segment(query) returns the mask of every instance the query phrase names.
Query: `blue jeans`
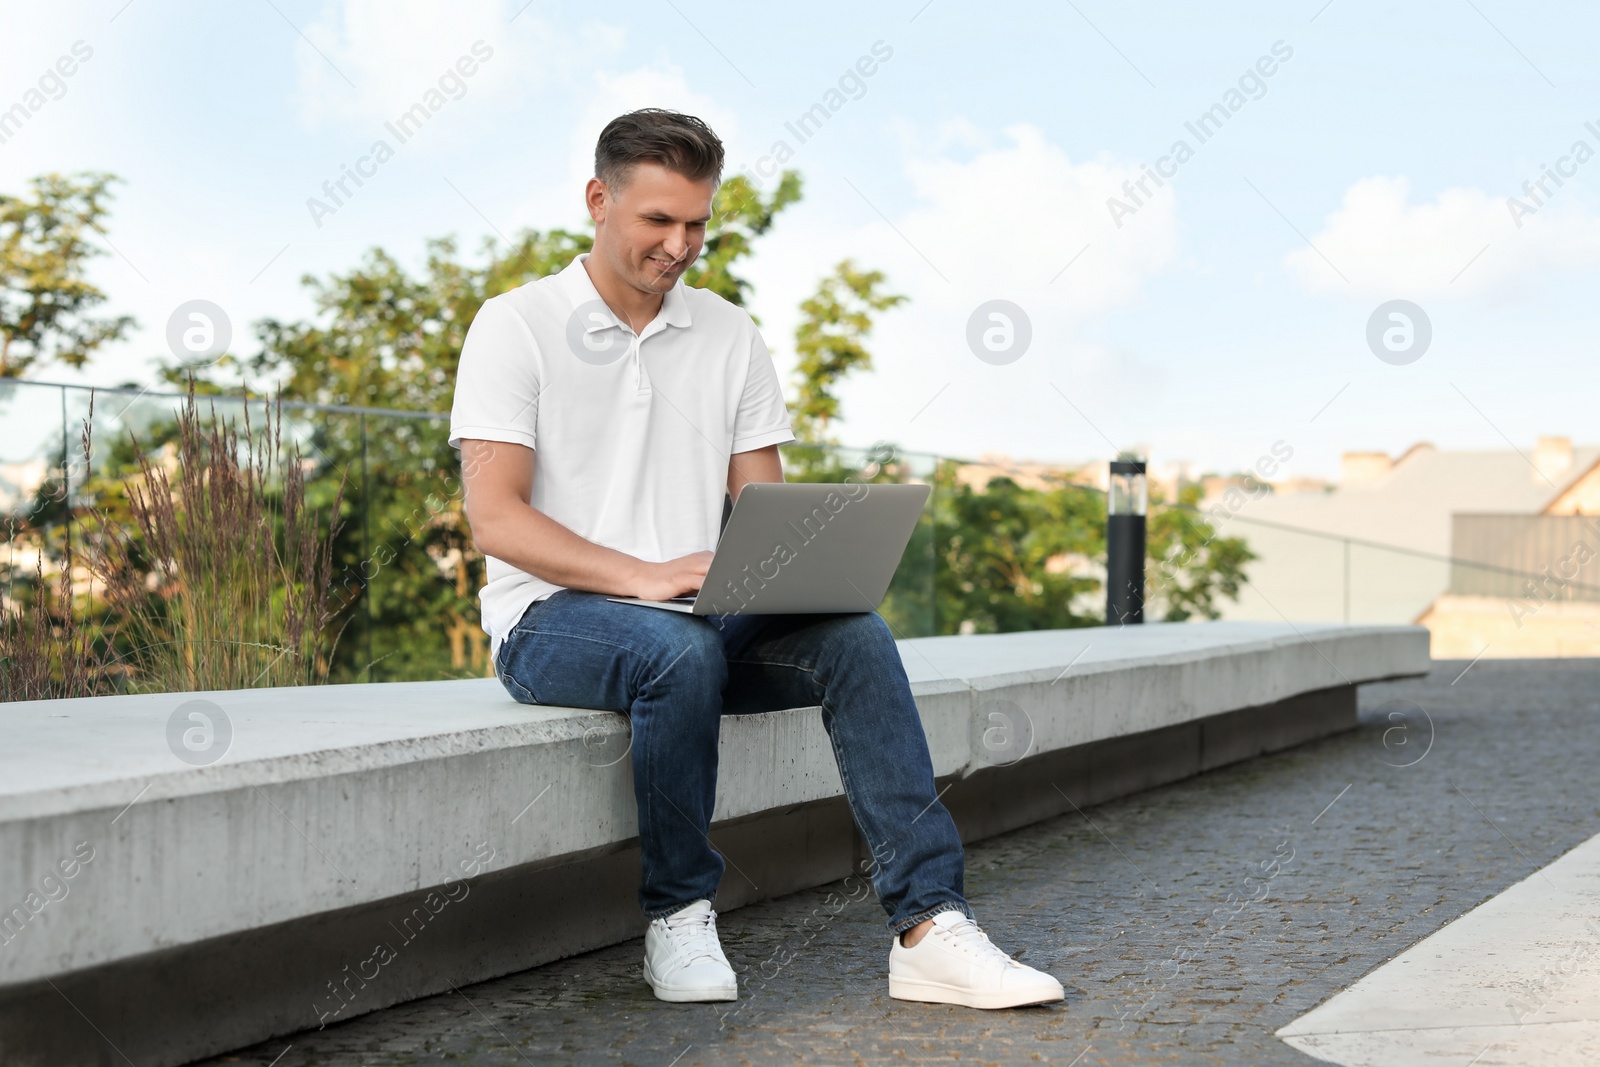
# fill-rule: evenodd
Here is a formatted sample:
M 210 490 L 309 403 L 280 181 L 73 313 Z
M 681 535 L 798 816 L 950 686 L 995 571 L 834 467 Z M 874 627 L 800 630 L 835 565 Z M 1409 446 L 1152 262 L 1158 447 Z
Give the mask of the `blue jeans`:
M 652 920 L 716 893 L 725 865 L 709 840 L 718 764 L 720 716 L 820 705 L 855 824 L 874 855 L 872 882 L 896 934 L 944 910 L 971 915 L 963 895 L 964 852 L 952 819 L 937 797 L 927 744 L 900 657 L 887 625 L 877 614 L 699 616 L 614 602 L 598 594 L 564 590 L 531 605 L 496 654 L 496 671 L 503 685 L 519 702 L 624 712 L 631 718 L 631 754 L 642 854 L 640 905 Z

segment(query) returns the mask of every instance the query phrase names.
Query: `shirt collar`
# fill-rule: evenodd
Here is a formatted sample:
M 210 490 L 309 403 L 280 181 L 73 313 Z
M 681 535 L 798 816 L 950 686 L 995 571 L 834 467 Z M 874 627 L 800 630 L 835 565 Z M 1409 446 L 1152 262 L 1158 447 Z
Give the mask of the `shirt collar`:
M 597 291 L 584 265 L 591 253 L 581 253 L 556 275 L 574 308 L 596 301 L 601 305 L 598 310 L 616 325 L 622 325 Z M 684 294 L 684 283 L 681 277 L 665 295 L 658 318 L 667 325 L 687 327 L 692 324 L 687 298 Z

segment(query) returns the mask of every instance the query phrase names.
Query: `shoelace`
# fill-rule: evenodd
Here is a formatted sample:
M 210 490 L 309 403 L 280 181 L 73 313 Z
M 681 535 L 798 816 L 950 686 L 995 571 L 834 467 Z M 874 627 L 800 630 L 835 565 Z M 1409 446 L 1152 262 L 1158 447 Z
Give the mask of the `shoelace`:
M 689 963 L 703 958 L 719 962 L 723 960 L 716 932 L 715 911 L 708 911 L 700 915 L 677 914 L 667 917 L 664 922 L 673 935 L 673 940 Z
M 942 928 L 953 940 L 957 946 L 992 963 L 1001 963 L 1007 966 L 1021 966 L 1012 956 L 1007 954 L 993 944 L 979 926 L 971 920 L 964 920 L 952 927 Z

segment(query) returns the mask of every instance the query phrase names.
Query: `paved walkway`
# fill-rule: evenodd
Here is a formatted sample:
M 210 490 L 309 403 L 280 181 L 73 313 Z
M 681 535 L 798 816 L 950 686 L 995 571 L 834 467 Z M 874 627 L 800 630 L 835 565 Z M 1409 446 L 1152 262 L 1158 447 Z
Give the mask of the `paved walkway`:
M 1542 1067 L 1589 1067 L 1600 1062 L 1600 969 L 1595 959 L 1600 937 L 1600 839 L 1600 834 L 1453 922 L 1278 1032 L 1286 1042 L 1311 1054 L 1350 1067 L 1391 1067 L 1396 1064 L 1470 1063 L 1475 1065 L 1538 1064 Z
M 299 1067 L 326 1065 L 617 1063 L 652 1065 L 807 1063 L 1312 1064 L 1273 1034 L 1463 914 L 1600 832 L 1593 768 L 1600 762 L 1600 661 L 1441 663 L 1430 678 L 1367 688 L 1361 730 L 1041 824 L 969 849 L 968 895 L 996 941 L 1060 976 L 1069 992 L 1064 1005 L 1003 1013 L 903 1004 L 886 997 L 887 938 L 876 903 L 849 903 L 831 915 L 827 887 L 743 909 L 723 918 L 724 945 L 742 974 L 742 1000 L 730 1006 L 676 1006 L 657 1003 L 639 979 L 637 941 L 206 1061 Z

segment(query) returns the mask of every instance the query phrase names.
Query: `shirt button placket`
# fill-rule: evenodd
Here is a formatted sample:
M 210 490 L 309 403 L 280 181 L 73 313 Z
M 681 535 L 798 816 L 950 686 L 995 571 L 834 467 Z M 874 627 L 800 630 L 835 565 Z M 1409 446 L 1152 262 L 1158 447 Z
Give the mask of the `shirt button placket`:
M 636 392 L 641 395 L 651 393 L 650 385 L 644 373 L 641 354 L 642 338 L 635 333 L 630 350 L 636 374 Z

